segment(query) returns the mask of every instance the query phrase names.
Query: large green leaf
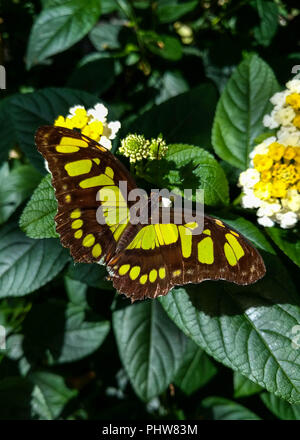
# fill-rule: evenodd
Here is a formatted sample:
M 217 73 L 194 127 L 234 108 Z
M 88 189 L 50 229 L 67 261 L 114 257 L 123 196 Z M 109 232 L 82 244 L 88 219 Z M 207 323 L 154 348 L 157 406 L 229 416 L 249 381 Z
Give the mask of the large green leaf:
M 175 143 L 188 143 L 202 147 L 207 149 L 211 148 L 211 127 L 213 120 L 216 105 L 217 97 L 216 89 L 210 84 L 203 84 L 187 92 L 172 98 L 162 104 L 155 106 L 138 117 L 131 124 L 125 124 L 121 134 L 125 135 L 130 132 L 135 132 L 143 134 L 148 138 L 156 136 L 162 133 L 168 144 Z
M 168 150 L 166 156 L 160 160 L 148 162 L 144 175 L 147 180 L 163 188 L 167 188 L 184 196 L 184 189 L 189 188 L 193 190 L 200 189 L 204 190 L 204 201 L 206 205 L 213 206 L 217 205 L 228 204 L 229 200 L 229 188 L 225 173 L 222 168 L 212 155 L 203 149 L 192 145 L 178 144 L 168 145 Z M 203 202 L 202 197 L 200 193 L 200 200 L 197 199 L 198 202 Z M 196 200 L 194 193 L 192 198 Z
M 10 171 L 7 162 L 2 165 L 0 169 L 0 224 L 4 223 L 24 200 L 31 194 L 41 179 L 41 175 L 30 165 L 21 165 Z
M 88 309 L 82 304 L 78 305 L 73 303 L 66 304 L 62 302 L 52 301 L 51 302 L 42 304 L 36 304 L 27 316 L 24 326 L 24 333 L 25 337 L 23 342 L 24 352 L 27 359 L 33 361 L 40 361 L 45 358 L 49 364 L 60 364 L 68 362 L 73 362 L 89 355 L 99 348 L 110 330 L 110 323 Z
M 57 240 L 52 239 L 44 240 L 34 240 L 25 236 L 13 222 L 0 229 L 0 297 L 15 296 L 22 296 L 32 292 L 50 281 L 63 269 L 69 258 L 68 253 L 60 244 Z
M 247 57 L 236 69 L 227 84 L 222 94 L 217 107 L 213 128 L 212 141 L 216 153 L 224 160 L 239 168 L 244 169 L 248 167 L 249 159 L 249 155 L 254 143 L 254 139 L 264 131 L 262 123 L 263 116 L 268 113 L 271 107 L 269 100 L 272 95 L 278 90 L 278 85 L 275 77 L 270 67 L 260 58 L 256 55 L 252 55 Z
M 285 230 L 278 227 L 274 227 L 270 228 L 266 228 L 267 232 L 278 247 L 296 264 L 300 267 L 300 241 L 299 237 L 295 231 L 289 230 Z
M 261 394 L 261 398 L 264 403 L 271 412 L 280 419 L 285 420 L 300 420 L 300 404 L 291 404 L 284 400 L 278 397 L 273 394 L 266 393 Z
M 220 397 L 206 397 L 202 402 L 202 407 L 206 409 L 210 414 L 211 418 L 214 420 L 261 420 L 258 416 L 247 408 L 231 400 Z
M 207 281 L 196 286 L 176 289 L 160 300 L 167 313 L 187 336 L 192 338 L 196 343 L 210 355 L 227 366 L 247 377 L 254 382 L 274 393 L 292 402 L 300 402 L 300 352 L 294 349 L 292 345 L 292 328 L 300 323 L 300 311 L 299 300 L 289 276 L 279 259 L 275 256 L 269 253 L 270 245 L 265 246 L 258 230 L 254 242 L 264 251 L 263 255 L 267 268 L 267 274 L 264 279 L 248 287 L 238 286 L 225 282 L 217 282 Z M 255 227 L 248 228 L 245 220 L 239 224 L 238 230 L 249 238 L 253 240 Z M 236 227 L 236 223 L 226 219 L 227 222 Z
M 32 412 L 38 416 L 40 420 L 53 420 L 58 418 L 67 404 L 68 404 L 70 400 L 76 397 L 78 391 L 69 389 L 65 384 L 63 377 L 55 374 L 44 371 L 37 371 L 29 375 L 29 378 L 34 385 L 31 402 Z
M 84 92 L 70 89 L 60 88 L 47 88 L 42 90 L 31 93 L 17 95 L 10 100 L 10 113 L 18 142 L 21 148 L 28 158 L 41 172 L 45 173 L 44 160 L 42 156 L 37 150 L 34 144 L 34 135 L 39 126 L 53 124 L 55 119 L 60 115 L 66 116 L 73 105 L 83 105 L 86 107 L 92 107 L 100 100 L 94 96 Z
M 171 382 L 178 368 L 185 349 L 185 345 L 186 339 L 175 325 L 169 319 L 157 301 L 153 300 L 148 300 L 124 308 L 113 312 L 113 326 L 119 352 L 121 359 L 135 391 L 142 400 L 147 401 L 163 392 Z
M 174 382 L 185 394 L 189 395 L 196 391 L 201 387 L 210 381 L 211 378 L 216 374 L 217 370 L 215 366 L 203 350 L 190 339 L 187 339 L 186 350 L 183 356 L 182 362 L 175 377 Z
M 34 192 L 30 200 L 26 206 L 20 218 L 20 226 L 27 236 L 37 239 L 46 238 L 53 238 L 58 237 L 55 228 L 54 218 L 57 211 L 57 202 L 55 196 L 54 190 L 51 183 L 51 175 L 49 174 L 44 177 L 39 185 Z
M 66 0 L 56 5 L 52 5 L 43 10 L 37 18 L 32 28 L 28 45 L 26 59 L 27 69 L 36 64 L 40 63 L 51 56 L 67 49 L 80 40 L 89 32 L 96 22 L 100 15 L 101 9 L 101 2 L 98 0 L 90 0 L 88 3 L 84 0 Z

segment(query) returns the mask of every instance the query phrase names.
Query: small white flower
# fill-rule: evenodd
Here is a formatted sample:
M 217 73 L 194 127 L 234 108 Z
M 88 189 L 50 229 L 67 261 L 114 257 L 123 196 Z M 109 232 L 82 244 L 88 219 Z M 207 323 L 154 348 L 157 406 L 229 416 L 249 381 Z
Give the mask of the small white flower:
M 285 101 L 286 97 L 288 93 L 285 89 L 285 91 L 275 93 L 271 98 L 270 101 L 274 106 L 282 107 L 285 103 Z
M 276 122 L 281 125 L 285 125 L 292 124 L 292 122 L 296 115 L 295 112 L 292 107 L 288 106 L 288 107 L 280 109 L 274 114 L 274 118 Z
M 255 146 L 255 147 L 249 155 L 249 159 L 253 159 L 256 154 L 267 154 L 269 149 L 268 146 L 277 140 L 275 136 L 270 136 L 261 143 Z
M 111 150 L 112 146 L 112 144 L 110 140 L 105 136 L 102 135 L 100 139 L 99 144 L 106 148 L 106 149 Z
M 259 224 L 265 227 L 270 227 L 274 226 L 275 222 L 270 218 L 266 216 L 262 216 L 264 217 L 259 217 L 257 220 Z
M 263 125 L 271 129 L 277 128 L 279 125 L 274 118 L 271 113 L 271 115 L 265 115 L 263 119 Z
M 251 191 L 247 191 L 242 197 L 241 202 L 242 207 L 245 208 L 250 209 L 255 208 L 259 208 L 261 203 L 261 200 L 255 196 L 252 190 Z
M 76 105 L 72 107 L 69 110 L 69 115 L 66 117 L 73 118 L 71 117 L 75 116 L 75 114 L 76 110 L 81 109 L 85 109 L 84 106 L 80 105 Z
M 296 213 L 300 213 L 300 195 L 296 189 L 289 189 L 285 198 L 281 199 L 282 206 L 289 211 L 295 212 Z
M 257 170 L 253 168 L 250 168 L 245 171 L 241 173 L 239 177 L 239 181 L 238 185 L 242 187 L 251 188 L 260 180 L 260 174 Z
M 103 126 L 103 136 L 107 137 L 107 138 L 112 140 L 115 139 L 117 133 L 121 127 L 121 125 L 119 121 L 113 121 Z
M 106 118 L 108 113 L 108 110 L 103 104 L 99 103 L 95 105 L 93 109 L 89 109 L 87 112 L 87 115 L 92 117 L 94 119 L 100 121 L 104 123 L 106 122 Z
M 263 216 L 271 217 L 275 214 L 281 211 L 281 207 L 280 203 L 276 202 L 277 203 L 270 203 L 262 200 L 261 205 L 257 212 L 257 216 L 260 217 L 265 217 Z
M 290 212 L 283 213 L 279 213 L 276 215 L 276 219 L 279 221 L 280 225 L 281 228 L 286 229 L 291 228 L 295 226 L 298 220 L 297 214 L 295 212 L 289 211 Z
M 252 151 L 249 156 L 251 160 L 252 159 L 253 159 L 256 154 L 267 154 L 268 150 L 268 144 L 267 146 L 265 142 L 261 142 L 263 143 L 257 145 Z
M 115 139 L 117 133 L 120 129 L 121 127 L 121 123 L 118 121 L 111 121 L 110 123 L 109 121 L 108 127 L 111 131 L 110 139 Z
M 299 129 L 297 132 L 297 128 L 295 131 L 292 127 L 287 127 L 287 129 L 284 128 L 286 127 L 282 127 L 278 132 L 278 142 L 286 146 L 298 146 L 300 143 L 300 134 Z
M 267 146 L 268 146 L 276 141 L 276 136 L 272 136 L 268 137 L 268 138 L 264 140 L 264 144 Z

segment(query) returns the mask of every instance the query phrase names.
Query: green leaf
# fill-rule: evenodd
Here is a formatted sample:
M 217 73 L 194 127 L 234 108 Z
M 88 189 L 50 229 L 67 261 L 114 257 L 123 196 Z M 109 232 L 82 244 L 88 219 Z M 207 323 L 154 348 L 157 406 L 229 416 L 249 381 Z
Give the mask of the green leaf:
M 17 296 L 22 296 L 32 292 L 52 280 L 63 268 L 69 258 L 67 251 L 61 247 L 60 243 L 56 240 L 51 239 L 47 240 L 33 240 L 27 237 L 18 229 L 17 225 L 12 223 L 0 229 L 0 297 Z
M 211 149 L 211 143 L 210 139 L 211 135 L 210 128 L 212 124 L 217 98 L 216 90 L 211 84 L 204 84 L 180 95 L 176 96 L 144 113 L 138 117 L 129 125 L 124 124 L 121 137 L 129 133 L 136 132 L 142 134 L 147 138 L 155 137 L 162 133 L 168 144 L 175 143 L 188 143 L 202 147 L 206 149 Z
M 147 48 L 153 53 L 165 59 L 172 61 L 178 61 L 182 56 L 182 47 L 180 41 L 176 38 L 166 35 L 159 35 L 152 31 L 140 31 L 140 37 Z
M 66 0 L 60 4 L 44 9 L 37 18 L 32 28 L 27 49 L 26 62 L 28 69 L 34 65 L 42 62 L 50 56 L 61 52 L 72 46 L 86 35 L 96 23 L 100 15 L 101 9 L 101 2 L 98 0 L 90 0 L 87 8 L 86 0 Z
M 300 267 L 300 242 L 299 237 L 295 231 L 289 230 L 285 230 L 278 227 L 273 227 L 271 228 L 266 228 L 266 231 L 271 238 L 278 247 L 296 264 Z
M 192 1 L 168 0 L 158 0 L 157 5 L 156 13 L 158 18 L 161 23 L 170 23 L 177 20 L 184 15 L 194 10 L 198 3 L 199 2 L 194 0 Z
M 113 12 L 118 9 L 118 5 L 116 1 L 117 0 L 101 0 L 101 10 L 102 14 L 109 14 Z
M 61 414 L 64 408 L 70 401 L 72 399 L 77 396 L 77 391 L 69 389 L 65 384 L 63 377 L 55 374 L 43 371 L 38 371 L 29 375 L 29 378 L 34 385 L 31 403 L 33 413 L 37 415 L 40 420 L 53 420 L 58 418 Z
M 13 123 L 19 145 L 28 158 L 41 172 L 45 173 L 44 160 L 41 154 L 39 153 L 34 144 L 34 135 L 39 126 L 53 124 L 56 118 L 60 115 L 66 116 L 73 105 L 83 105 L 86 107 L 93 107 L 99 100 L 97 97 L 84 92 L 70 89 L 60 88 L 48 88 L 31 93 L 17 95 L 10 100 L 10 113 Z
M 0 380 L 0 419 L 3 420 L 17 420 L 15 419 L 27 420 L 31 418 L 31 411 L 30 404 L 32 392 L 32 385 L 29 380 L 24 378 L 18 377 L 5 377 L 5 379 Z
M 300 404 L 291 404 L 284 400 L 278 397 L 273 394 L 267 393 L 263 393 L 260 397 L 269 410 L 277 417 L 282 420 L 300 420 Z
M 260 20 L 260 25 L 254 28 L 254 36 L 258 43 L 264 46 L 269 46 L 273 37 L 276 33 L 278 27 L 279 17 L 278 5 L 275 2 L 263 0 L 256 0 L 251 2 L 259 14 Z
M 37 362 L 46 359 L 50 365 L 76 361 L 89 355 L 99 348 L 108 334 L 110 327 L 110 323 L 88 309 L 83 305 L 79 305 L 72 303 L 66 304 L 62 302 L 53 301 L 42 304 L 36 304 L 27 316 L 24 325 L 24 352 L 27 359 Z M 47 326 L 43 325 L 47 321 Z
M 213 420 L 261 420 L 258 416 L 247 408 L 231 400 L 220 397 L 206 397 L 202 402 L 202 407 L 209 411 L 210 415 Z
M 246 169 L 248 166 L 250 153 L 254 143 L 254 139 L 265 130 L 262 124 L 263 116 L 270 111 L 271 107 L 269 100 L 272 95 L 278 91 L 278 84 L 274 75 L 270 67 L 261 59 L 256 55 L 252 55 L 247 57 L 236 69 L 227 84 L 222 94 L 217 107 L 213 128 L 212 141 L 215 151 L 222 159 L 241 169 Z
M 74 280 L 67 276 L 65 276 L 64 281 L 66 291 L 70 302 L 77 305 L 83 305 L 87 306 L 86 295 L 88 286 L 80 281 Z
M 167 71 L 161 76 L 161 72 L 155 72 L 151 77 L 149 81 L 149 87 L 153 87 L 157 89 L 158 93 L 155 99 L 155 103 L 159 105 L 164 102 L 173 97 L 185 92 L 189 89 L 187 82 L 179 71 Z
M 57 202 L 55 196 L 54 190 L 51 183 L 51 175 L 49 174 L 44 177 L 39 185 L 34 192 L 30 200 L 26 206 L 20 218 L 20 228 L 25 232 L 27 236 L 35 239 L 48 238 L 54 238 L 58 237 L 55 228 L 55 223 L 54 218 L 57 212 Z
M 9 104 L 12 97 L 1 99 L 0 104 L 0 162 L 5 161 L 8 157 L 9 150 L 13 148 L 16 141 L 16 137 L 9 110 Z
M 96 25 L 90 32 L 89 37 L 92 43 L 96 49 L 100 51 L 112 50 L 121 49 L 121 44 L 119 40 L 119 35 L 123 27 L 124 26 L 108 23 L 103 22 Z
M 163 188 L 167 188 L 184 196 L 184 188 L 197 189 L 204 189 L 204 200 L 205 204 L 210 206 L 225 205 L 229 203 L 229 188 L 225 173 L 222 168 L 212 155 L 203 149 L 192 145 L 174 144 L 168 146 L 168 150 L 166 155 L 163 159 L 148 162 L 144 177 L 148 180 Z M 204 202 L 201 198 L 198 202 Z M 195 200 L 195 193 L 192 198 Z
M 0 169 L 0 224 L 4 223 L 24 200 L 30 195 L 41 180 L 41 176 L 31 165 L 21 165 L 10 171 L 9 168 L 8 163 L 4 163 Z
M 158 302 L 154 300 L 141 302 L 113 312 L 113 326 L 116 339 L 121 360 L 128 375 L 131 383 L 136 393 L 142 400 L 147 401 L 163 392 L 171 382 L 180 364 L 181 359 L 185 349 L 185 339 L 182 334 L 172 322 L 170 321 Z
M 174 382 L 186 395 L 190 395 L 209 382 L 216 373 L 217 369 L 203 350 L 190 339 L 187 340 L 186 350 L 183 356 L 182 362 L 175 376 Z
M 261 387 L 247 378 L 241 374 L 237 372 L 234 372 L 234 396 L 235 398 L 246 397 L 257 393 L 261 391 L 262 389 Z
M 267 274 L 263 279 L 251 286 L 244 287 L 221 281 L 216 282 L 206 281 L 196 286 L 176 289 L 160 300 L 167 313 L 185 334 L 193 340 L 210 355 L 235 371 L 239 372 L 257 384 L 293 403 L 300 402 L 300 353 L 292 347 L 293 327 L 300 324 L 300 308 L 295 289 L 288 274 L 279 259 L 268 252 L 269 244 L 264 251 L 264 258 L 267 268 Z M 242 222 L 238 230 L 249 239 L 253 239 L 253 227 L 248 236 L 248 227 L 242 227 Z M 257 242 L 263 243 L 257 233 Z

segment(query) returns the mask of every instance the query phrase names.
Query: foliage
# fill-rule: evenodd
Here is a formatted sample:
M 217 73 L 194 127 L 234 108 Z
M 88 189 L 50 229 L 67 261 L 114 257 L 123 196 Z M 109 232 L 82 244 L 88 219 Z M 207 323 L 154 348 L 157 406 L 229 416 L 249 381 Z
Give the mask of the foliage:
M 269 99 L 291 76 L 292 65 L 300 64 L 299 42 L 295 36 L 299 26 L 300 11 L 297 2 L 258 0 L 243 1 L 119 0 L 32 0 L 24 3 L 3 0 L 0 29 L 4 50 L 0 52 L 0 63 L 6 67 L 8 89 L 0 91 L 0 326 L 6 330 L 6 346 L 4 350 L 0 332 L 0 418 L 25 419 L 201 419 L 300 419 L 300 354 L 299 347 L 300 301 L 297 283 L 299 276 L 299 229 L 261 228 L 252 213 L 239 207 L 238 174 L 248 167 L 249 154 L 256 143 L 265 136 L 262 117 L 270 111 Z M 130 133 L 143 134 L 148 140 L 162 134 L 168 145 L 168 152 L 161 160 L 147 161 L 142 168 L 131 167 L 140 186 L 148 190 L 153 187 L 164 187 L 181 192 L 185 187 L 205 189 L 206 212 L 223 220 L 245 235 L 261 252 L 267 267 L 266 278 L 251 286 L 241 287 L 221 281 L 174 289 L 165 297 L 133 304 L 116 295 L 103 267 L 97 265 L 75 264 L 58 240 L 54 220 L 57 202 L 43 159 L 34 145 L 34 133 L 40 125 L 53 124 L 58 115 L 66 115 L 73 105 L 93 106 L 102 101 L 123 125 L 112 149 L 128 167 L 129 161 L 117 154 L 121 139 Z

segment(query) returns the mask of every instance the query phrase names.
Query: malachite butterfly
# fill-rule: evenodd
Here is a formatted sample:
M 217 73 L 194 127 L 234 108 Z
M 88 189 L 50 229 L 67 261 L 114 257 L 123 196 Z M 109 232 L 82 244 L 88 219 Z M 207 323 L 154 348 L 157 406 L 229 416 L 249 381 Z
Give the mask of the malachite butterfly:
M 120 161 L 109 151 L 94 141 L 77 131 L 55 126 L 42 126 L 36 133 L 36 146 L 48 163 L 58 204 L 58 211 L 55 217 L 56 229 L 59 234 L 62 245 L 69 248 L 75 262 L 95 263 L 100 262 L 106 265 L 114 287 L 133 301 L 138 299 L 153 298 L 166 294 L 175 286 L 190 283 L 199 283 L 205 280 L 225 280 L 242 285 L 247 285 L 255 282 L 266 274 L 264 262 L 255 248 L 238 232 L 220 220 L 208 216 L 204 216 L 204 228 L 200 235 L 192 235 L 193 224 L 184 223 L 180 225 L 172 223 L 172 207 L 170 224 L 130 224 L 130 203 L 126 194 L 122 194 L 119 183 L 123 181 L 127 181 L 127 193 L 137 187 L 133 178 Z M 100 204 L 107 217 L 105 224 L 99 224 L 96 218 L 96 213 Z M 109 192 L 114 194 L 113 208 L 115 216 L 111 216 L 112 202 L 107 200 Z M 111 218 L 124 219 L 117 221 Z

